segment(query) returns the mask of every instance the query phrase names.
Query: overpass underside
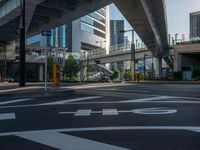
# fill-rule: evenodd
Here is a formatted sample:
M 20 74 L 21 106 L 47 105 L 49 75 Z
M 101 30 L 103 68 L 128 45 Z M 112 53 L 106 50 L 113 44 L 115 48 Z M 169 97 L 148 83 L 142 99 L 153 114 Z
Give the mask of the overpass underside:
M 167 21 L 166 17 L 165 4 L 164 0 L 27 0 L 26 5 L 26 30 L 28 36 L 33 35 L 40 33 L 42 29 L 50 29 L 70 22 L 92 12 L 109 4 L 114 2 L 119 9 L 143 41 L 148 48 L 153 53 L 154 57 L 163 57 L 170 67 L 172 65 L 172 61 L 168 55 L 169 54 L 167 38 Z M 17 33 L 20 21 L 20 7 L 16 7 L 16 8 L 9 12 L 4 16 L 0 18 L 0 41 L 6 42 L 18 39 L 18 35 Z M 4 0 L 4 4 L 10 0 Z
M 114 0 L 114 2 L 121 12 L 126 18 L 142 40 L 155 57 L 163 57 L 164 59 L 171 68 L 173 65 L 172 63 L 173 61 L 169 55 L 168 42 L 167 38 L 168 34 L 167 27 L 167 22 L 165 1 L 163 0 L 125 0 L 127 1 L 121 0 Z

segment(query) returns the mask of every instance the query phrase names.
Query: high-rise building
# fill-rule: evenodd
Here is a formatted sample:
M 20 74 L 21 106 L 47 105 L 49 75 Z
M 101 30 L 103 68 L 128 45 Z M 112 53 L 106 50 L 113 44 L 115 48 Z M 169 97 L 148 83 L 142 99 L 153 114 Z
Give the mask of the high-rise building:
M 200 11 L 196 12 L 190 13 L 190 38 L 191 40 L 200 39 Z
M 124 30 L 124 20 L 110 20 L 110 45 L 112 46 L 117 45 L 121 45 L 119 44 L 123 45 L 124 43 L 124 33 L 120 32 L 123 30 Z
M 109 38 L 110 38 L 109 31 L 109 6 L 107 6 L 91 13 L 63 26 L 52 29 L 52 36 L 48 38 L 48 45 L 52 47 L 65 48 L 67 48 L 69 52 L 78 53 L 82 51 L 89 51 L 95 49 L 101 48 L 108 49 L 109 44 L 106 43 L 110 41 Z

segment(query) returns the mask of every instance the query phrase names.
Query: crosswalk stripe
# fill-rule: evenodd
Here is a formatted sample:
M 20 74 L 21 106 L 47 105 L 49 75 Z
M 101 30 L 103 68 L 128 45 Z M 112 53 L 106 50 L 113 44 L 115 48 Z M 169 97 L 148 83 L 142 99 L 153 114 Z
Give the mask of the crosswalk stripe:
M 123 103 L 132 102 L 143 102 L 147 101 L 158 100 L 166 99 L 175 98 L 171 96 L 159 96 L 157 97 L 152 97 L 148 98 L 136 99 L 129 100 L 123 101 L 119 101 Z
M 29 133 L 20 133 L 15 136 L 17 136 L 31 141 L 46 145 L 50 147 L 55 148 L 61 150 L 128 150 L 128 149 L 103 143 L 95 141 L 82 138 L 69 135 L 61 133 L 55 132 L 31 132 Z
M 102 96 L 89 96 L 87 97 L 77 98 L 64 100 L 60 101 L 45 103 L 39 105 L 59 105 L 73 102 L 81 101 L 95 99 L 102 98 Z
M 5 120 L 16 119 L 15 113 L 4 113 L 0 114 L 0 120 Z
M 12 100 L 1 102 L 0 101 L 0 105 L 2 105 L 14 103 L 26 101 L 33 100 L 32 98 L 27 98 L 25 99 L 20 99 Z

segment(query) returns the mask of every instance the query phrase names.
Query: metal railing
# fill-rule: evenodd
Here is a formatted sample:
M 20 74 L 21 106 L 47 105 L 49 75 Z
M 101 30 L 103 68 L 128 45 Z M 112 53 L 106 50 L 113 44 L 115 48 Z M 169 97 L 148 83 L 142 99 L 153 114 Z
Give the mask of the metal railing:
M 131 52 L 131 45 L 117 44 L 119 45 L 113 45 L 109 47 L 109 53 L 106 53 L 106 48 L 100 48 L 92 50 L 88 52 L 81 52 L 80 57 L 81 61 L 82 60 L 92 59 L 99 58 L 103 57 L 108 56 L 119 54 L 123 54 L 129 52 Z M 147 50 L 147 48 L 145 47 L 135 47 L 135 51 L 137 52 Z

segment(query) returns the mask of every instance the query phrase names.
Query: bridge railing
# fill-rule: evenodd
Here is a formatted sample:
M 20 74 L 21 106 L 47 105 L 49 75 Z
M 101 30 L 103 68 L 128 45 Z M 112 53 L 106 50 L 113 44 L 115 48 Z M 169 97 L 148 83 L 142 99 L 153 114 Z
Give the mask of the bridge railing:
M 117 44 L 119 45 L 111 45 L 109 48 L 109 53 L 106 53 L 106 48 L 100 48 L 88 51 L 89 52 L 83 51 L 85 52 L 81 52 L 80 57 L 81 61 L 82 60 L 92 59 L 99 58 L 113 55 L 120 54 L 118 55 L 126 53 L 131 52 L 131 45 Z M 147 48 L 145 47 L 134 47 L 136 48 L 135 51 L 137 52 L 147 50 Z

